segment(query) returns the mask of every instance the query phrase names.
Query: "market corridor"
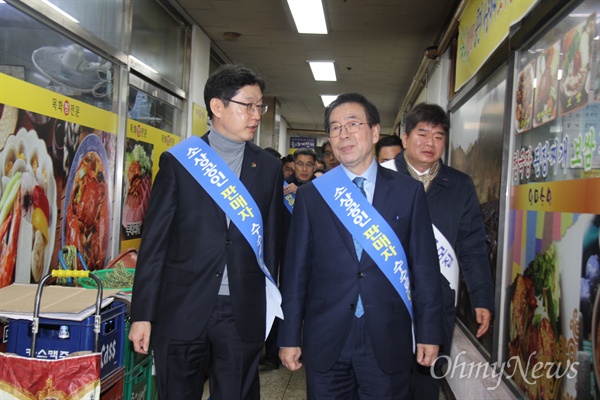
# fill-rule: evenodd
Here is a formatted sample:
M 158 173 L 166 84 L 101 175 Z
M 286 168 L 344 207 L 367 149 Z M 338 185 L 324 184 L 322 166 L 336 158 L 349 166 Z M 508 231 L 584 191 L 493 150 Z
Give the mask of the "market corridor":
M 304 367 L 297 372 L 292 372 L 283 367 L 278 368 L 280 369 L 264 371 L 260 371 L 261 397 L 262 400 L 306 400 L 305 378 Z M 208 386 L 208 381 L 205 385 L 203 400 L 209 399 Z M 451 400 L 441 392 L 439 400 Z

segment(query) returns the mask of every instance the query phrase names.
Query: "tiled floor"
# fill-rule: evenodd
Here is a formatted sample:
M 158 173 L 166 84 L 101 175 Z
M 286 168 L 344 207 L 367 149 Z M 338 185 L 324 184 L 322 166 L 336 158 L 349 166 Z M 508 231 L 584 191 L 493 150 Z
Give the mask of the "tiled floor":
M 303 368 L 293 373 L 281 366 L 278 370 L 263 371 L 259 372 L 261 389 L 261 400 L 306 400 L 305 375 Z M 208 382 L 204 391 L 203 400 L 209 399 L 208 388 Z M 440 400 L 446 400 L 446 397 L 440 392 Z
M 279 369 L 259 372 L 261 389 L 261 400 L 306 400 L 305 375 L 303 368 L 293 373 L 282 366 Z M 203 400 L 209 399 L 208 388 L 208 381 L 204 388 Z

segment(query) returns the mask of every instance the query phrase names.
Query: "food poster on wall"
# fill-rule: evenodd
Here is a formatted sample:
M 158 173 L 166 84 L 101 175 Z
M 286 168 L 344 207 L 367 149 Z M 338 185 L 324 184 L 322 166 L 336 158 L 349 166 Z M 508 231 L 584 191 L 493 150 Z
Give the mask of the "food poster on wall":
M 586 105 L 589 98 L 592 67 L 593 44 L 595 35 L 596 14 L 592 14 L 588 18 L 577 25 L 567 32 L 563 39 L 561 52 L 562 56 L 561 69 L 562 73 L 561 80 L 559 87 L 560 98 L 559 102 L 560 110 L 559 114 L 564 114 Z
M 559 64 L 560 50 L 560 41 L 557 41 L 541 54 L 535 62 L 536 67 L 535 76 L 537 77 L 534 94 L 533 111 L 533 126 L 537 127 L 556 118 L 557 112 L 556 101 L 557 103 L 557 92 Z
M 143 227 L 143 223 L 150 198 L 152 183 L 158 171 L 158 161 L 161 154 L 179 142 L 181 138 L 177 136 L 131 119 L 128 119 L 126 136 L 123 181 L 123 199 L 121 225 L 121 251 L 130 248 L 139 249 Z
M 521 51 L 519 65 L 536 64 L 536 91 L 540 91 L 533 108 L 542 111 L 534 114 L 533 126 L 527 130 L 520 130 L 517 109 L 513 109 L 513 135 L 510 200 L 508 214 L 508 238 L 505 266 L 511 275 L 507 289 L 508 313 L 506 362 L 510 360 L 509 376 L 530 399 L 600 399 L 600 352 L 596 355 L 598 344 L 596 336 L 600 301 L 595 301 L 599 295 L 600 271 L 598 267 L 600 218 L 600 103 L 581 93 L 587 86 L 583 83 L 577 90 L 581 97 L 571 93 L 573 99 L 582 98 L 578 106 L 565 107 L 565 77 L 591 69 L 590 56 L 570 56 L 564 41 L 586 42 L 573 32 L 595 33 L 596 14 L 588 12 L 577 18 L 565 18 L 536 43 L 531 46 L 532 51 Z M 562 77 L 557 78 L 557 101 L 553 101 L 553 77 L 545 77 L 547 71 L 552 71 L 555 56 L 561 56 L 557 63 L 570 71 L 562 70 Z M 513 100 L 517 102 L 521 88 L 516 80 Z M 574 57 L 581 58 L 582 64 L 573 66 Z M 596 2 L 592 7 L 596 13 L 599 6 Z M 557 39 L 562 50 L 557 54 Z
M 13 282 L 26 283 L 38 282 L 49 270 L 59 268 L 58 252 L 65 246 L 75 246 L 82 255 L 88 269 L 93 270 L 103 267 L 109 255 L 110 229 L 112 221 L 112 186 L 114 177 L 117 121 L 117 115 L 60 94 L 0 73 L 0 169 L 1 182 L 0 189 L 1 249 L 0 288 Z
M 534 62 L 531 62 L 520 71 L 517 76 L 517 90 L 514 105 L 515 103 L 515 113 L 516 129 L 518 133 L 524 132 L 531 129 L 533 120 L 534 78 L 535 74 Z

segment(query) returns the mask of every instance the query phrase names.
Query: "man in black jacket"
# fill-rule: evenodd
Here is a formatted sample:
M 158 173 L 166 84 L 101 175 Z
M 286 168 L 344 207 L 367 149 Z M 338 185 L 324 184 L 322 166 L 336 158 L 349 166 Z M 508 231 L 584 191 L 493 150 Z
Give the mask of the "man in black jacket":
M 229 169 L 218 167 L 219 159 L 211 165 L 222 175 L 214 174 L 208 184 L 202 185 L 179 159 L 169 151 L 160 156 L 160 169 L 155 179 L 146 217 L 135 277 L 131 311 L 132 324 L 129 336 L 137 353 L 147 353 L 151 337 L 156 368 L 159 397 L 163 399 L 202 399 L 205 372 L 210 369 L 210 394 L 212 399 L 260 399 L 258 365 L 266 333 L 267 309 L 266 274 L 261 265 L 266 267 L 276 283 L 280 249 L 283 181 L 281 162 L 251 142 L 268 105 L 263 103 L 264 80 L 252 71 L 240 65 L 223 65 L 210 76 L 205 86 L 204 97 L 212 125 L 208 133 L 201 138 L 203 148 L 208 145 Z M 243 212 L 262 231 L 264 248 L 261 258 L 243 233 L 246 226 L 234 219 Z M 228 197 L 225 210 L 211 193 L 209 184 L 216 185 L 220 178 Z M 250 197 L 257 206 L 247 211 Z M 248 198 L 241 194 L 242 186 L 247 190 Z M 174 148 L 185 146 L 189 139 Z M 188 154 L 196 148 L 187 148 Z M 265 261 L 259 265 L 258 257 Z
M 464 276 L 479 327 L 476 336 L 481 337 L 489 328 L 494 306 L 494 290 L 485 239 L 485 230 L 477 196 L 471 178 L 465 174 L 442 163 L 440 159 L 444 151 L 450 123 L 447 113 L 439 105 L 421 103 L 415 106 L 406 117 L 405 131 L 402 135 L 403 152 L 382 165 L 410 176 L 423 183 L 426 193 L 426 197 L 438 245 L 438 253 L 442 275 L 442 295 L 444 314 L 444 342 L 439 352 L 449 356 L 456 313 L 455 305 L 459 266 Z M 421 367 L 415 363 L 411 376 L 411 392 L 413 399 L 438 399 L 440 382 L 431 375 L 431 369 Z M 452 267 L 452 260 L 457 260 L 459 264 Z M 441 368 L 439 361 L 435 366 Z

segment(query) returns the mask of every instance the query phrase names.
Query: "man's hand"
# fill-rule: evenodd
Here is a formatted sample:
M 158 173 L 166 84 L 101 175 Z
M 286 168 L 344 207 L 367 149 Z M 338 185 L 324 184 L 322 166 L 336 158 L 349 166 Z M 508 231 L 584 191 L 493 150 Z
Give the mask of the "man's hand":
M 148 354 L 149 347 L 150 341 L 151 327 L 151 323 L 147 321 L 138 321 L 132 323 L 129 334 L 129 340 L 131 340 L 134 346 L 134 351 L 138 353 L 144 354 Z
M 279 356 L 281 360 L 283 365 L 288 369 L 293 372 L 298 370 L 302 367 L 302 363 L 300 362 L 301 352 L 301 347 L 290 347 L 288 348 L 280 348 L 279 352 Z
M 431 366 L 433 362 L 437 359 L 439 349 L 439 345 L 423 344 L 418 343 L 417 346 L 416 359 L 419 364 L 423 366 L 427 367 Z
M 490 326 L 491 318 L 491 311 L 487 309 L 483 308 L 474 308 L 476 320 L 479 325 L 480 325 L 475 336 L 479 338 L 485 334 L 488 330 Z
M 290 193 L 296 194 L 296 192 L 298 187 L 296 184 L 292 183 L 288 184 L 289 185 L 284 186 L 283 190 L 284 196 Z

